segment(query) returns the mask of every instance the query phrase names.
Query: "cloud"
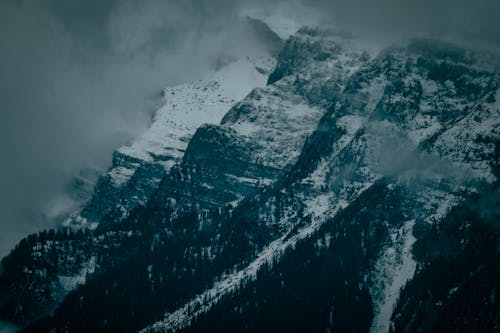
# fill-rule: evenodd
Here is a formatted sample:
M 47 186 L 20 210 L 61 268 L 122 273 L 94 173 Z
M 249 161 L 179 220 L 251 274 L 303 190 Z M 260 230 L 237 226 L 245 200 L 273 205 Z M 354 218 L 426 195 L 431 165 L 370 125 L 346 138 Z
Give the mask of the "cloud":
M 500 26 L 497 21 L 500 14 L 500 2 L 496 0 L 415 0 L 307 0 L 310 6 L 318 6 L 322 8 L 323 18 L 348 31 L 364 33 L 381 38 L 387 35 L 411 37 L 417 35 L 434 36 L 432 37 L 453 36 L 470 39 L 477 39 L 488 42 L 500 43 Z
M 417 189 L 423 186 L 434 185 L 444 181 L 441 185 L 447 184 L 452 188 L 457 188 L 466 184 L 475 179 L 473 171 L 468 165 L 456 163 L 451 160 L 441 157 L 435 154 L 424 151 L 414 142 L 407 137 L 404 130 L 399 127 L 399 125 L 386 120 L 371 120 L 367 125 L 366 131 L 370 138 L 369 143 L 371 151 L 371 157 L 370 164 L 374 171 L 386 177 L 392 178 L 405 185 L 410 189 Z

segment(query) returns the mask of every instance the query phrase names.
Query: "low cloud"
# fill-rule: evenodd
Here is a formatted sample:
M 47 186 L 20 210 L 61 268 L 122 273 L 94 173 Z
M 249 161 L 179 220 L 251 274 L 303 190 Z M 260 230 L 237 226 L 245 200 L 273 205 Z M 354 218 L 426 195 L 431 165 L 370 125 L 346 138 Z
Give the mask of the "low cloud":
M 398 125 L 385 120 L 381 121 L 371 120 L 367 126 L 367 133 L 370 138 L 370 147 L 372 151 L 372 166 L 374 171 L 384 176 L 396 179 L 409 188 L 416 188 L 426 184 L 436 184 L 443 180 L 448 185 L 454 187 L 461 186 L 474 179 L 474 173 L 465 165 L 457 165 L 452 161 L 422 150 L 421 148 L 407 137 L 404 131 Z
M 352 32 L 364 33 L 376 38 L 383 38 L 389 36 L 395 36 L 410 37 L 414 36 L 447 37 L 455 37 L 472 40 L 478 40 L 487 43 L 500 43 L 500 26 L 497 21 L 500 14 L 500 2 L 496 0 L 422 0 L 418 1 L 408 0 L 310 0 L 308 5 L 322 7 L 323 18 L 332 22 L 342 28 Z

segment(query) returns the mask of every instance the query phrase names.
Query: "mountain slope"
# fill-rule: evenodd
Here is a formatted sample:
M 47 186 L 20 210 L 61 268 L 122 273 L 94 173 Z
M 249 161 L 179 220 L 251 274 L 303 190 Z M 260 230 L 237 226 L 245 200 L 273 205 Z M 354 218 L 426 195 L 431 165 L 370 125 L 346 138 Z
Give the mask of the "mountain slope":
M 497 166 L 498 134 L 498 108 L 492 96 L 497 94 L 498 76 L 491 67 L 481 70 L 465 68 L 453 63 L 447 66 L 457 66 L 473 78 L 471 85 L 476 84 L 478 88 L 470 87 L 443 100 L 440 95 L 449 94 L 447 85 L 453 83 L 446 77 L 434 76 L 433 67 L 419 67 L 422 54 L 429 60 L 441 63 L 443 55 L 453 55 L 457 50 L 449 45 L 416 40 L 406 48 L 388 50 L 354 75 L 349 82 L 337 110 L 326 114 L 317 131 L 303 151 L 304 160 L 295 165 L 300 171 L 292 171 L 289 177 L 304 177 L 300 184 L 315 184 L 319 191 L 310 187 L 304 190 L 285 179 L 286 192 L 293 192 L 289 211 L 294 212 L 278 222 L 280 226 L 293 225 L 301 211 L 306 212 L 292 235 L 293 241 L 289 244 L 290 234 L 272 242 L 245 268 L 216 283 L 214 289 L 208 290 L 148 329 L 152 331 L 173 331 L 187 326 L 195 319 L 201 323 L 192 327 L 193 332 L 207 329 L 260 330 L 253 325 L 261 321 L 268 324 L 260 328 L 288 331 L 300 331 L 303 323 L 288 320 L 290 306 L 281 306 L 289 327 L 272 315 L 274 306 L 265 304 L 279 295 L 254 290 L 259 284 L 259 272 L 263 270 L 282 279 L 295 275 L 283 264 L 286 273 L 278 273 L 272 262 L 287 260 L 280 257 L 291 246 L 318 233 L 317 224 L 321 225 L 337 211 L 336 206 L 351 195 L 356 198 L 358 190 L 370 186 L 377 177 L 388 177 L 394 179 L 395 183 L 411 190 L 401 201 L 409 200 L 406 214 L 392 227 L 385 222 L 385 239 L 380 246 L 368 251 L 362 245 L 359 250 L 371 262 L 356 273 L 364 277 L 359 283 L 368 284 L 374 307 L 366 309 L 368 323 L 370 311 L 375 317 L 372 324 L 372 331 L 389 331 L 392 311 L 398 299 L 399 289 L 413 277 L 416 264 L 411 255 L 411 248 L 415 240 L 411 234 L 414 223 L 435 223 L 441 221 L 451 206 L 461 201 L 459 192 L 477 182 L 492 181 Z M 497 142 L 469 152 L 467 157 L 462 153 L 472 136 L 472 142 L 481 142 L 484 135 L 487 142 Z M 327 153 L 330 160 L 319 162 L 318 143 L 327 144 L 333 141 L 334 147 Z M 236 304 L 248 304 L 250 299 L 257 312 L 259 321 L 251 320 L 251 309 Z M 465 122 L 462 110 L 470 106 L 468 118 L 475 117 L 475 123 Z M 426 116 L 428 99 L 433 101 L 437 108 Z M 274 222 L 273 216 L 259 216 L 268 226 Z M 260 203 L 257 207 L 269 207 L 277 199 L 273 198 L 266 203 Z M 422 116 L 430 119 L 424 124 L 415 126 Z M 327 234 L 324 238 L 335 249 L 335 243 Z M 462 104 L 459 109 L 450 108 L 450 102 Z M 234 318 L 227 315 L 227 308 L 234 309 Z M 311 269 L 310 274 L 301 274 L 301 278 L 313 276 L 315 271 Z M 300 257 L 299 251 L 290 251 L 292 257 Z M 428 48 L 437 48 L 436 54 L 429 54 Z M 252 290 L 254 294 L 246 294 L 245 284 Z M 433 80 L 431 89 L 420 87 L 429 83 Z M 221 317 L 218 308 L 225 309 L 225 315 Z M 345 303 L 339 302 L 334 307 L 346 307 Z M 340 329 L 331 322 L 329 329 Z M 300 309 L 304 312 L 309 306 L 303 305 Z M 304 227 L 304 219 L 312 222 Z M 464 78 L 458 75 L 454 79 L 458 81 Z M 310 282 L 305 286 L 314 286 L 316 282 Z M 340 326 L 341 331 L 350 326 Z M 344 135 L 335 133 L 344 130 Z M 460 169 L 468 170 L 463 175 Z M 338 155 L 339 146 L 343 154 Z M 306 257 L 306 264 L 312 258 Z M 280 299 L 283 304 L 291 304 Z M 391 160 L 387 166 L 386 158 Z M 468 95 L 475 90 L 474 96 Z
M 264 85 L 267 74 L 276 63 L 272 56 L 264 49 L 261 54 L 253 58 L 245 58 L 232 60 L 214 73 L 210 79 L 165 89 L 161 92 L 165 103 L 156 113 L 150 128 L 130 145 L 118 149 L 113 156 L 113 166 L 97 185 L 94 195 L 78 217 L 74 217 L 67 222 L 68 226 L 72 223 L 98 222 L 108 213 L 114 210 L 126 212 L 140 204 L 144 204 L 165 174 L 169 172 L 173 166 L 181 161 L 190 140 L 198 127 L 203 124 L 215 124 L 219 122 L 230 107 L 245 96 L 254 88 Z

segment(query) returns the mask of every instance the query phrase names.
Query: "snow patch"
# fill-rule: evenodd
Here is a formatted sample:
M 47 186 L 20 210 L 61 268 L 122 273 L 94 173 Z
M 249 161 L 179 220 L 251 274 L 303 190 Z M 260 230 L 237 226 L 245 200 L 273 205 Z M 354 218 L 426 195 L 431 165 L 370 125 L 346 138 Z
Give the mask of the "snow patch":
M 420 200 L 423 204 L 424 213 L 426 217 L 425 220 L 426 222 L 431 224 L 435 222 L 439 221 L 445 217 L 451 208 L 457 204 L 459 200 L 454 194 L 439 190 L 438 189 L 426 188 L 426 189 L 418 193 Z
M 270 87 L 263 92 L 255 91 L 254 94 L 261 94 L 257 97 L 250 97 L 242 101 L 240 107 L 250 108 L 252 112 L 248 114 L 236 114 L 234 119 L 229 120 L 225 125 L 232 128 L 240 135 L 260 147 L 253 153 L 256 163 L 278 169 L 282 169 L 296 161 L 307 136 L 312 133 L 325 110 L 310 105 L 301 97 L 283 90 L 279 87 Z
M 156 323 L 145 328 L 140 332 L 156 332 L 160 331 L 169 332 L 174 332 L 188 326 L 193 319 L 199 315 L 206 312 L 215 305 L 226 295 L 234 291 L 245 281 L 251 280 L 255 279 L 258 271 L 262 266 L 273 262 L 289 248 L 294 247 L 297 242 L 313 234 L 331 217 L 336 215 L 338 211 L 348 206 L 348 201 L 339 197 L 337 200 L 332 200 L 329 195 L 323 195 L 318 198 L 310 201 L 308 210 L 311 212 L 312 220 L 310 224 L 300 229 L 294 234 L 288 233 L 272 242 L 257 255 L 256 259 L 243 269 L 232 273 L 223 275 L 221 280 L 215 282 L 213 287 L 198 295 L 177 310 L 171 313 L 167 313 L 164 319 Z M 367 183 L 365 186 L 359 189 L 357 194 L 360 194 L 370 187 L 373 183 Z M 329 212 L 328 216 L 324 213 Z
M 256 70 L 255 63 L 269 71 L 274 65 L 275 61 L 270 57 L 263 57 L 262 59 L 242 58 L 230 63 L 212 74 L 211 78 L 164 89 L 163 94 L 165 103 L 156 113 L 155 118 L 150 128 L 139 138 L 130 145 L 118 149 L 121 153 L 147 161 L 154 161 L 156 156 L 164 156 L 177 162 L 181 159 L 191 137 L 202 124 L 217 124 L 231 107 L 239 100 L 245 97 L 253 88 L 266 86 L 267 74 Z M 166 169 L 171 167 L 171 163 L 166 165 Z
M 364 117 L 353 115 L 348 115 L 341 117 L 337 120 L 336 125 L 345 130 L 348 134 L 352 135 L 356 133 L 360 128 L 362 128 L 365 123 L 366 119 Z
M 303 179 L 300 183 L 305 184 L 312 186 L 312 188 L 316 190 L 320 190 L 324 188 L 326 185 L 326 176 L 328 171 L 330 170 L 329 165 L 329 161 L 325 159 L 322 159 L 318 165 L 318 166 L 308 177 Z
M 79 286 L 85 284 L 86 280 L 88 274 L 92 274 L 95 272 L 96 264 L 96 258 L 92 257 L 89 261 L 86 262 L 77 274 L 73 275 L 59 275 L 59 281 L 65 291 L 69 292 L 75 289 Z
M 111 178 L 112 182 L 116 187 L 120 187 L 127 182 L 128 182 L 133 175 L 135 173 L 136 169 L 127 168 L 120 166 L 119 166 L 112 169 L 109 174 Z
M 390 244 L 386 247 L 381 256 L 375 264 L 373 275 L 372 277 L 373 285 L 371 292 L 374 304 L 374 317 L 370 332 L 377 333 L 389 332 L 391 325 L 391 317 L 397 302 L 401 290 L 408 280 L 412 278 L 415 272 L 416 267 L 416 263 L 413 259 L 411 252 L 412 247 L 416 240 L 412 233 L 415 220 L 409 220 L 402 227 L 394 231 L 391 235 Z

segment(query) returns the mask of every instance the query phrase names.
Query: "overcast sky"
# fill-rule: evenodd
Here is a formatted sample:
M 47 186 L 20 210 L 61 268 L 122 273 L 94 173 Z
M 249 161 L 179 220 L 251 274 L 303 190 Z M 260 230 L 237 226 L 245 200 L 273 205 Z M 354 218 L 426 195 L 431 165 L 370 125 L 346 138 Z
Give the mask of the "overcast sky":
M 307 22 L 330 22 L 348 31 L 380 37 L 396 34 L 407 36 L 420 35 L 443 36 L 455 35 L 487 45 L 497 45 L 500 39 L 500 0 L 307 0 L 302 1 L 176 0 L 0 0 L 0 257 L 23 235 L 48 226 L 39 215 L 46 205 L 60 196 L 65 185 L 74 173 L 87 166 L 105 167 L 109 164 L 112 150 L 147 128 L 150 115 L 159 101 L 159 92 L 162 87 L 201 78 L 222 53 L 243 52 L 248 44 L 238 36 L 241 12 L 252 8 L 265 12 L 294 11 Z

